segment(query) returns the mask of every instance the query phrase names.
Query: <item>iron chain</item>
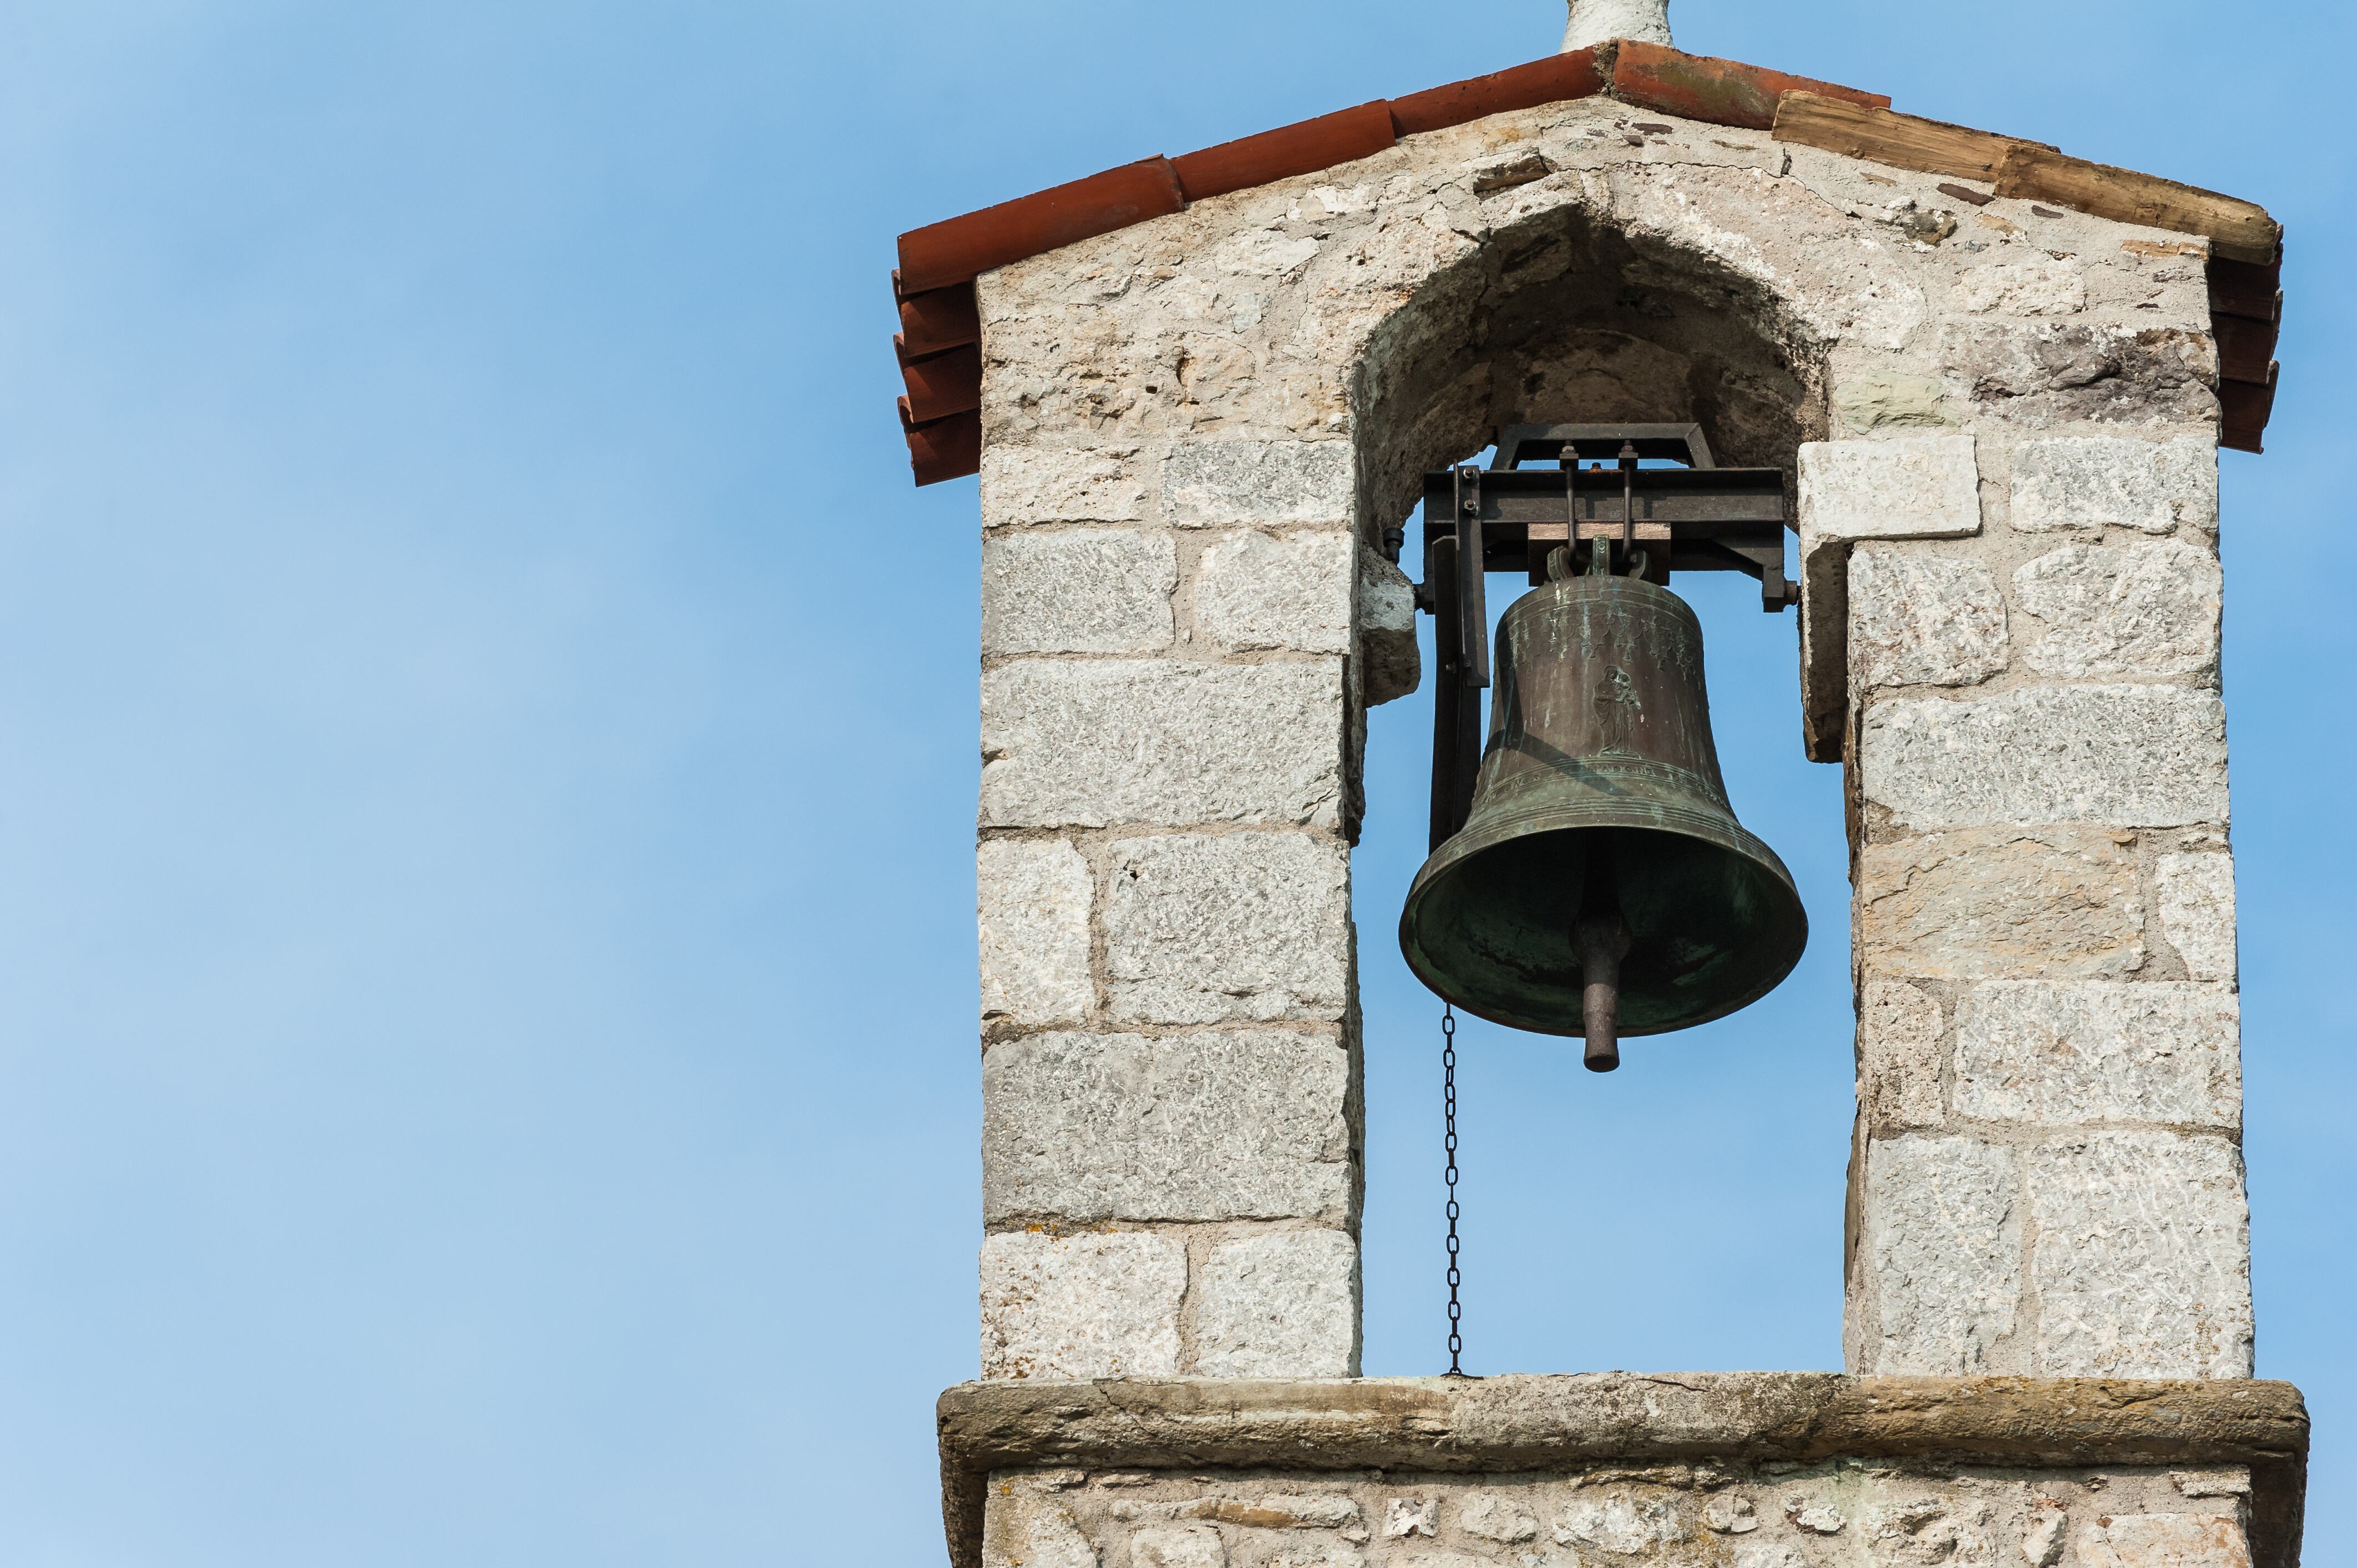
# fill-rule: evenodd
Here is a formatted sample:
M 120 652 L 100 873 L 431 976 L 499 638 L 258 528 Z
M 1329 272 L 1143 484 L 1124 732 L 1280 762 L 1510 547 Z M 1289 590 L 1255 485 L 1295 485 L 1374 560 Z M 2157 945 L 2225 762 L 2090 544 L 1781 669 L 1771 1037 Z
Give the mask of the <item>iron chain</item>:
M 1456 1028 L 1452 1008 L 1445 1003 L 1442 1026 L 1443 1042 L 1445 1183 L 1447 1190 L 1447 1266 L 1449 1367 L 1448 1375 L 1463 1376 L 1460 1362 L 1462 1349 L 1458 1222 L 1460 1210 L 1456 1193 L 1458 1177 L 1454 1036 Z

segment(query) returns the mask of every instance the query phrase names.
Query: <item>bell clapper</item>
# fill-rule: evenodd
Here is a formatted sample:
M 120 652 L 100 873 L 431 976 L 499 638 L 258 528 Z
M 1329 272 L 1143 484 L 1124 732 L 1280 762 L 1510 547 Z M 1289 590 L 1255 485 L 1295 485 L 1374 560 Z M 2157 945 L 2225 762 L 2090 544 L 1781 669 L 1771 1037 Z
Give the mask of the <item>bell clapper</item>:
M 1590 1071 L 1609 1072 L 1619 1068 L 1618 1026 L 1620 962 L 1631 948 L 1631 935 L 1626 920 L 1616 908 L 1602 914 L 1584 914 L 1574 927 L 1574 944 L 1582 967 L 1583 983 L 1584 1064 Z

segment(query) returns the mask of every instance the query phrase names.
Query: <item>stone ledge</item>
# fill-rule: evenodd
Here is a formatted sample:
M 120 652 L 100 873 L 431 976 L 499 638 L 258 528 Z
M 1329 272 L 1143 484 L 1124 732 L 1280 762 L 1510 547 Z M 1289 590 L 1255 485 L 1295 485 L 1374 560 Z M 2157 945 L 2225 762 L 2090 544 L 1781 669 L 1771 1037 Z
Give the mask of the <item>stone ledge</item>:
M 2046 1466 L 2237 1465 L 2253 1471 L 2252 1542 L 2256 1568 L 2297 1568 L 2309 1422 L 2298 1390 L 2284 1381 L 1986 1378 L 1852 1377 L 1829 1373 L 1615 1374 L 1281 1381 L 1223 1379 L 969 1383 L 944 1391 L 937 1405 L 945 1526 L 955 1568 L 980 1568 L 986 1480 L 992 1471 L 1031 1467 L 1370 1469 L 1457 1473 L 1517 1472 L 1598 1460 L 1906 1458 Z

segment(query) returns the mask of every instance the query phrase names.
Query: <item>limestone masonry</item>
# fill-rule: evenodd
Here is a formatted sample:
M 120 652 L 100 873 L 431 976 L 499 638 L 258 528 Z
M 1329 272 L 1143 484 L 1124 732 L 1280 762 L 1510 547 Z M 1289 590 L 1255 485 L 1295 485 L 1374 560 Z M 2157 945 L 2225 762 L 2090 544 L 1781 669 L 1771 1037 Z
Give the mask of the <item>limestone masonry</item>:
M 985 1188 L 980 1373 L 985 1380 L 1337 1379 L 1356 1376 L 1364 1126 L 1351 877 L 1368 710 L 1419 683 L 1410 585 L 1385 549 L 1428 470 L 1468 458 L 1506 424 L 1699 421 L 1722 463 L 1788 471 L 1802 578 L 1798 743 L 1846 778 L 1858 1016 L 1845 1345 L 1853 1375 L 2246 1380 L 2253 1347 L 2217 548 L 2218 361 L 2201 239 L 1991 194 L 1993 188 L 1589 97 L 1410 136 L 1358 162 L 1242 189 L 981 276 L 983 613 L 979 891 Z M 2098 1568 L 2251 1563 L 2248 1463 L 2182 1468 L 2039 1450 L 1953 1465 L 1860 1440 L 1848 1450 L 1765 1459 L 1737 1445 L 1659 1463 L 1602 1455 L 1491 1474 L 1163 1457 L 1014 1461 L 990 1487 L 989 1563 L 1037 1568 L 1301 1568 L 2007 1563 Z

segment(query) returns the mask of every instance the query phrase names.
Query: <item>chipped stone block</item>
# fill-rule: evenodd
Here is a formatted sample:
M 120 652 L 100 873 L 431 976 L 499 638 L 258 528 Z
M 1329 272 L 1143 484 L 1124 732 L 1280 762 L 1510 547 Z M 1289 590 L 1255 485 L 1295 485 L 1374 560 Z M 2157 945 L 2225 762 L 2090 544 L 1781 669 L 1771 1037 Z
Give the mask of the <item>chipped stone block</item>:
M 2207 331 L 2161 327 L 2139 328 L 2053 321 L 1983 318 L 1952 320 L 1941 332 L 1940 355 L 1943 365 L 1968 383 L 1975 402 L 2000 407 L 2009 424 L 2028 425 L 2087 422 L 2186 425 L 2215 418 L 2216 354 Z
M 2171 540 L 2118 549 L 2072 543 L 2031 561 L 2014 573 L 2014 591 L 2019 607 L 2046 623 L 2045 632 L 2025 654 L 2025 663 L 2039 673 L 2071 678 L 2125 674 L 2152 676 L 2214 675 L 2218 665 L 2222 581 L 2219 562 L 2209 551 Z
M 1978 479 L 1972 435 L 1922 435 L 1802 444 L 1799 451 L 1799 505 L 1803 536 L 1832 540 L 1962 537 L 1979 532 Z
M 1750 1498 L 1730 1491 L 1713 1494 L 1705 1506 L 1704 1520 L 1706 1526 L 1714 1532 L 1738 1535 L 1752 1532 L 1760 1526 L 1754 1500 Z
M 1071 521 L 1118 522 L 1142 520 L 1146 490 L 1135 447 L 1076 450 L 993 445 L 982 456 L 979 486 L 982 519 L 985 529 L 1020 524 Z
M 2062 1552 L 2068 1522 L 2067 1507 L 2056 1499 L 2042 1498 L 2034 1501 L 2029 1509 L 2020 1542 L 2020 1555 L 2034 1568 L 2053 1568 Z
M 2161 855 L 2157 864 L 2158 901 L 2163 935 L 2185 964 L 2190 979 L 2233 983 L 2237 976 L 2236 917 L 2233 858 L 2228 853 Z
M 2069 437 L 2026 441 L 2015 448 L 2012 458 L 2011 526 L 2029 532 L 2124 527 L 2155 534 L 2169 533 L 2181 521 L 2201 530 L 2214 527 L 2216 516 L 2215 454 L 2203 443 L 2183 439 L 2164 442 L 2113 437 Z
M 1858 1101 L 1871 1128 L 1883 1131 L 1936 1127 L 1943 1121 L 1940 1076 L 1940 1043 L 1943 1026 L 1939 1004 L 1916 987 L 1893 982 L 1869 980 L 1863 988 L 1858 1027 Z
M 2036 262 L 1995 263 L 1971 268 L 1957 282 L 1953 295 L 1958 307 L 1968 313 L 2023 317 L 2057 316 L 2077 313 L 2086 307 L 2087 293 L 2083 270 L 2073 261 L 2043 260 Z
M 1993 574 L 1975 562 L 1932 556 L 1889 545 L 1861 545 L 1852 554 L 1848 567 L 1849 648 L 1854 688 L 1913 684 L 1961 685 L 1976 683 L 2004 670 L 2007 663 L 2007 621 L 2003 598 Z
M 1355 512 L 1354 475 L 1351 444 L 1339 440 L 1312 442 L 1196 441 L 1176 447 L 1164 461 L 1162 476 L 1163 506 L 1169 520 L 1181 527 L 1212 527 L 1259 524 L 1325 524 L 1340 529 L 1349 527 Z
M 2227 1469 L 2170 1473 L 2169 1481 L 2179 1494 L 2189 1498 L 2249 1498 L 2252 1488 L 2250 1472 L 2244 1466 Z
M 1420 654 L 1416 633 L 1414 585 L 1398 566 L 1361 545 L 1358 550 L 1357 611 L 1361 701 L 1370 708 L 1415 692 L 1420 682 Z
M 2126 975 L 2143 965 L 2143 905 L 2132 835 L 2100 829 L 2053 827 L 2037 830 L 1964 830 L 1866 845 L 1857 855 L 1857 930 L 1860 961 L 1870 971 L 1923 980 Z
M 1081 853 L 1066 841 L 989 840 L 977 846 L 977 882 L 982 1018 L 1021 1025 L 1045 1025 L 1079 1021 L 1094 1002 L 1088 929 L 1092 893 L 1090 871 Z
M 2214 693 L 2162 686 L 2029 687 L 1978 701 L 1897 700 L 1868 708 L 1860 738 L 1860 769 L 1866 800 L 1889 809 L 1899 823 L 1918 829 L 2008 823 L 2098 822 L 2124 826 L 2171 826 L 2227 820 L 2223 707 Z
M 981 1250 L 982 1376 L 986 1379 L 1067 1379 L 1168 1377 L 1178 1372 L 1179 1309 L 1188 1277 L 1184 1245 L 1176 1239 L 1145 1232 L 1088 1233 L 1061 1238 L 1033 1232 L 987 1235 Z
M 1351 1075 L 1346 1050 L 1333 1038 L 1268 1030 L 1162 1037 L 1054 1034 L 996 1043 L 985 1055 L 982 1154 L 985 1221 L 1049 1217 L 1078 1222 L 1346 1217 L 1351 1198 L 1350 1133 L 1345 1107 Z
M 1537 1537 L 1540 1522 L 1536 1514 L 1517 1499 L 1491 1493 L 1477 1493 L 1464 1499 L 1456 1509 L 1457 1528 L 1480 1539 L 1507 1544 L 1531 1541 Z
M 1345 1005 L 1351 940 L 1347 852 L 1340 844 L 1297 832 L 1259 832 L 1216 835 L 1187 834 L 1115 842 L 1110 851 L 1114 865 L 1103 917 L 1112 1010 L 1116 1017 L 1151 1023 L 1198 1024 L 1226 1020 L 1339 1019 Z
M 1387 1502 L 1383 1532 L 1385 1539 L 1409 1539 L 1419 1536 L 1430 1538 L 1437 1533 L 1438 1499 L 1428 1498 L 1394 1498 Z
M 2057 1125 L 2108 1122 L 2162 1122 L 2231 1130 L 2240 1126 L 2239 1015 L 2235 994 L 2222 986 L 2158 982 L 2061 983 L 2000 982 L 1973 987 L 1962 1005 L 1958 1025 L 1955 1099 L 1958 1114 L 1977 1120 Z
M 1634 1555 L 1681 1543 L 1696 1534 L 1686 1499 L 1674 1494 L 1626 1486 L 1584 1488 L 1564 1505 L 1551 1530 L 1555 1543 L 1622 1555 Z
M 1969 1137 L 1913 1137 L 1871 1143 L 1867 1155 L 1865 1226 L 1861 1243 L 1878 1307 L 1879 1329 L 1865 1343 L 1863 1374 L 1965 1375 L 1986 1370 L 1995 1346 L 2013 1333 L 2021 1284 L 2022 1219 L 2015 1198 L 2017 1169 L 2014 1151 Z
M 1935 429 L 1953 426 L 1957 422 L 1946 410 L 1941 383 L 1927 378 L 1899 375 L 1855 377 L 1836 382 L 1833 396 L 1834 410 L 1842 428 L 1853 435 L 1878 430 Z
M 1257 1529 L 1302 1530 L 1335 1530 L 1350 1541 L 1362 1543 L 1370 1538 L 1360 1506 L 1349 1497 L 1335 1494 L 1263 1496 L 1247 1502 L 1214 1498 L 1184 1507 L 1184 1515 Z
M 1995 1564 L 2004 1560 L 1994 1527 L 1996 1512 L 1985 1490 L 1970 1482 L 1940 1487 L 1916 1477 L 1868 1477 L 1859 1495 L 1857 1527 L 1867 1562 L 1877 1567 L 1937 1563 Z
M 1214 644 L 1228 650 L 1286 650 L 1339 654 L 1350 651 L 1351 603 L 1358 546 L 1351 534 L 1340 532 L 1298 532 L 1281 536 L 1248 532 L 1224 536 L 1203 553 L 1193 592 L 1195 628 Z
M 1039 653 L 1139 653 L 1163 650 L 1174 641 L 1171 595 L 1177 581 L 1176 548 L 1169 535 L 1126 530 L 1079 529 L 987 536 L 982 546 L 982 650 L 985 656 Z
M 1110 823 L 1332 822 L 1340 796 L 1342 688 L 1340 660 L 1225 667 L 1162 660 L 1022 660 L 985 671 L 982 680 L 982 817 L 985 826 L 1103 826 Z
M 2040 1147 L 2029 1156 L 2030 1200 L 2038 1229 L 2030 1275 L 2040 1302 L 2038 1367 L 2046 1375 L 2145 1378 L 2245 1378 L 2251 1376 L 2252 1337 L 2247 1220 L 2241 1155 L 2228 1138 L 2151 1131 L 2110 1131 Z
M 1016 1552 L 988 1551 L 985 1568 L 1099 1568 L 1100 1557 L 1094 1545 L 1088 1540 L 1069 1507 L 1053 1503 L 1033 1503 L 1019 1521 L 1020 1547 Z
M 1358 1375 L 1358 1251 L 1352 1237 L 1338 1230 L 1266 1231 L 1222 1242 L 1211 1250 L 1195 1306 L 1196 1373 L 1213 1377 L 1306 1378 L 1350 1377 Z
M 2074 1544 L 2074 1559 L 2084 1568 L 2251 1568 L 2252 1558 L 2244 1530 L 2233 1517 L 2199 1514 L 2136 1514 L 2098 1518 L 2081 1530 Z

